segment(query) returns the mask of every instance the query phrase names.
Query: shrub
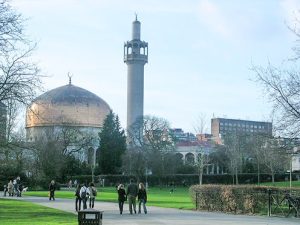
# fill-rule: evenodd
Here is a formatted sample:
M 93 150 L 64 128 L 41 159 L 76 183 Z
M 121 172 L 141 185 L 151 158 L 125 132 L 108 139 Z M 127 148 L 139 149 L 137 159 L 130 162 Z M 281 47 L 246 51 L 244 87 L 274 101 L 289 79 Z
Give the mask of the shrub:
M 259 213 L 268 207 L 268 192 L 271 187 L 272 193 L 276 193 L 277 197 L 282 199 L 286 193 L 289 193 L 290 189 L 264 186 L 244 185 L 194 185 L 190 187 L 190 192 L 192 199 L 196 206 L 196 209 L 203 210 L 216 211 L 220 211 L 232 213 L 247 214 Z M 300 195 L 300 188 L 293 188 L 292 191 L 294 193 L 298 196 Z

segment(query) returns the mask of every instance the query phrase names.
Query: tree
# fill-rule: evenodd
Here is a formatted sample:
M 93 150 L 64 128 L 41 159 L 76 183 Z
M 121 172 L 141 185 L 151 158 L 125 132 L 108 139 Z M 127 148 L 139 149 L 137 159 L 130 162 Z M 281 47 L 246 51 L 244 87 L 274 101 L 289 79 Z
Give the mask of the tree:
M 228 158 L 229 159 L 228 163 L 228 167 L 230 171 L 235 179 L 235 184 L 239 184 L 238 174 L 242 171 L 243 161 L 245 157 L 244 155 L 246 147 L 247 142 L 245 133 L 239 132 L 228 132 L 228 133 L 224 135 L 224 141 L 225 151 Z
M 1 0 L 0 3 L 0 102 L 5 103 L 5 101 L 16 101 L 26 105 L 36 96 L 36 90 L 39 90 L 41 86 L 41 77 L 39 74 L 39 70 L 35 63 L 32 63 L 30 57 L 36 45 L 29 41 L 24 33 L 24 20 L 21 15 L 14 11 L 9 4 L 7 0 Z
M 260 183 L 260 175 L 264 165 L 263 155 L 264 153 L 265 147 L 267 140 L 271 137 L 269 137 L 264 134 L 251 134 L 253 135 L 249 135 L 250 144 L 248 145 L 249 147 L 249 155 L 253 161 L 252 163 L 257 165 L 256 166 L 257 180 L 258 186 Z
M 201 142 L 199 139 L 198 142 L 198 153 L 197 157 L 196 166 L 198 170 L 199 182 L 200 185 L 202 185 L 203 181 L 203 176 L 204 168 L 208 166 L 210 163 L 210 159 L 208 154 L 206 152 L 205 154 L 203 143 L 201 143 L 202 140 L 201 138 Z M 204 131 L 206 130 L 206 115 L 203 113 L 201 113 L 197 119 L 196 125 L 194 128 L 196 133 L 202 135 L 204 135 Z
M 1 166 L 5 166 L 10 163 L 15 165 L 15 162 L 19 162 L 17 166 L 20 168 L 23 161 L 24 141 L 24 137 L 16 129 L 16 117 L 21 104 L 26 105 L 36 96 L 36 91 L 41 89 L 41 77 L 39 74 L 39 70 L 35 63 L 33 63 L 30 57 L 35 47 L 35 44 L 31 42 L 25 34 L 24 24 L 24 20 L 21 14 L 12 9 L 7 0 L 0 0 L 0 105 L 4 110 L 1 109 L 1 126 L 4 125 L 1 129 L 0 152 L 0 160 L 4 160 L 0 164 Z
M 275 67 L 269 64 L 267 68 L 259 67 L 254 67 L 257 77 L 257 81 L 261 84 L 265 92 L 269 99 L 273 104 L 273 114 L 277 131 L 284 135 L 295 137 L 299 136 L 300 132 L 300 76 L 299 72 L 290 70 L 283 70 Z
M 82 172 L 82 168 L 86 168 L 83 163 L 87 158 L 90 162 L 89 167 L 89 173 L 91 170 L 93 162 L 93 156 L 89 158 L 87 155 L 88 151 L 91 146 L 95 146 L 95 142 L 98 138 L 97 134 L 93 134 L 87 131 L 78 128 L 65 126 L 61 126 L 58 130 L 57 126 L 56 129 L 49 127 L 40 134 L 34 142 L 27 142 L 27 154 L 32 156 L 27 160 L 31 162 L 26 169 L 33 174 L 33 177 L 38 180 L 41 179 L 47 179 L 48 181 L 52 179 L 63 181 L 69 176 L 73 176 L 75 171 L 79 171 Z
M 284 146 L 281 146 L 280 141 L 280 139 L 272 138 L 267 138 L 264 147 L 261 149 L 263 150 L 261 156 L 263 162 L 266 167 L 272 178 L 272 183 L 276 182 L 275 181 L 275 173 L 280 172 L 284 172 L 286 168 L 288 157 L 287 158 L 287 153 Z
M 121 173 L 122 161 L 122 157 L 126 149 L 126 139 L 124 130 L 121 128 L 118 116 L 111 111 L 107 116 L 104 121 L 102 129 L 99 134 L 100 142 L 100 146 L 98 152 L 98 157 L 97 161 L 99 165 L 100 169 L 103 174 L 117 174 Z
M 294 27 L 288 26 L 288 29 L 295 35 L 297 40 L 295 43 L 298 43 L 293 48 L 295 55 L 290 59 L 282 63 L 280 67 L 272 65 L 270 62 L 266 67 L 260 66 L 251 66 L 256 76 L 256 81 L 261 85 L 262 89 L 272 104 L 272 113 L 276 130 L 281 136 L 298 137 L 300 133 L 300 74 L 298 69 L 297 69 L 300 56 L 300 48 L 299 44 L 300 38 L 300 21 L 299 19 L 300 13 L 298 10 L 295 19 L 295 23 Z
M 172 171 L 172 169 L 165 166 L 169 157 L 168 153 L 173 153 L 174 147 L 174 142 L 172 137 L 170 133 L 170 129 L 169 122 L 165 119 L 153 116 L 148 115 L 136 121 L 128 132 L 129 140 L 130 140 L 128 152 L 132 149 L 135 151 L 139 151 L 143 158 L 145 164 L 138 167 L 143 166 L 144 170 L 143 175 L 149 170 L 160 178 L 168 173 Z M 141 164 L 141 162 L 129 162 L 135 164 Z M 139 174 L 135 174 L 136 176 Z

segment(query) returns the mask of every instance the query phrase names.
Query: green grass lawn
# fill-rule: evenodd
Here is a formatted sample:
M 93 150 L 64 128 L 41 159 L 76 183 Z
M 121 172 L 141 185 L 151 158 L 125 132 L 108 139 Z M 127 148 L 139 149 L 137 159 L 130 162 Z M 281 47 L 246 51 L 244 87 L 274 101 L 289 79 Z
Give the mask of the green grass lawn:
M 55 225 L 59 224 L 66 225 L 77 225 L 78 223 L 76 215 L 58 210 L 42 206 L 27 202 L 23 201 L 3 199 L 0 199 L 0 224 L 3 225 Z
M 148 190 L 148 200 L 147 205 L 151 206 L 155 206 L 171 208 L 187 209 L 191 209 L 195 208 L 191 200 L 187 186 L 186 188 L 179 187 L 175 189 L 173 193 L 170 193 L 170 188 L 161 188 L 153 187 Z M 96 198 L 97 201 L 117 202 L 117 193 L 115 187 L 106 187 L 102 188 L 98 188 L 98 194 Z M 74 194 L 74 190 L 62 190 L 54 192 L 57 198 L 66 198 L 73 199 L 75 198 Z M 30 191 L 25 193 L 25 195 L 47 197 L 48 193 L 47 191 L 38 191 L 30 192 Z

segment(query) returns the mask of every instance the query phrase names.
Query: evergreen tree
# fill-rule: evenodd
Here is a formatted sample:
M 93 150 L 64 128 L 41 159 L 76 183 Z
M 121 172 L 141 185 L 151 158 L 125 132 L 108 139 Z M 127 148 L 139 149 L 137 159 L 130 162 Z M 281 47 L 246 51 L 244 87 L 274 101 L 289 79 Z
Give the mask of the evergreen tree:
M 126 149 L 126 139 L 124 130 L 121 128 L 120 124 L 119 117 L 111 111 L 108 115 L 104 121 L 103 128 L 99 134 L 100 142 L 100 146 L 98 150 L 97 159 L 101 173 L 104 174 L 116 174 L 121 173 L 122 161 L 122 156 Z

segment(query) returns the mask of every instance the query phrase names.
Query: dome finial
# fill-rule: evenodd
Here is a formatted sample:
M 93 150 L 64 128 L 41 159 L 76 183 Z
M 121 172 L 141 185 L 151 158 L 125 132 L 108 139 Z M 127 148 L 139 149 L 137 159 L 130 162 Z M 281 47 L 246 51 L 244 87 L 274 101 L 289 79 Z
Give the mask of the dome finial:
M 71 76 L 69 71 L 68 73 L 69 81 L 69 85 L 73 84 L 72 83 L 72 79 L 71 81 L 72 77 L 72 74 Z

